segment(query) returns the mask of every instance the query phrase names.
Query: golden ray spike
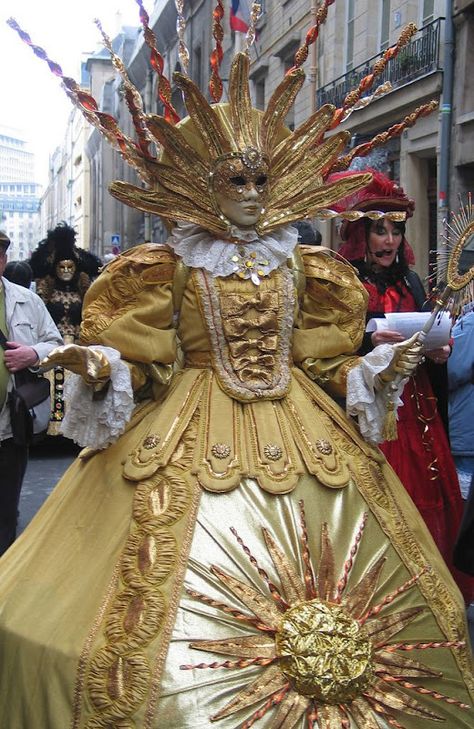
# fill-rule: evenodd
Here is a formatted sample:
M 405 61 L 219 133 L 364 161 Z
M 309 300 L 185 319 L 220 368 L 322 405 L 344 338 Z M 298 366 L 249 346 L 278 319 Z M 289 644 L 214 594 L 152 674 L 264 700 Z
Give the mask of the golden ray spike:
M 351 702 L 348 707 L 350 713 L 356 723 L 357 729 L 380 729 L 380 725 L 376 719 L 370 705 L 364 698 L 360 697 Z
M 322 185 L 314 190 L 306 191 L 297 195 L 286 205 L 283 199 L 272 204 L 272 208 L 276 211 L 290 207 L 297 206 L 300 208 L 303 202 L 308 200 L 308 207 L 312 209 L 321 209 L 331 205 L 338 201 L 342 192 L 340 183 L 344 183 L 344 190 L 350 188 L 348 194 L 363 188 L 371 181 L 372 177 L 371 173 L 355 173 L 353 176 Z M 311 163 L 304 166 L 308 175 L 311 170 Z M 364 213 L 364 217 L 370 217 L 370 213 Z M 327 202 L 327 206 L 322 203 Z
M 340 729 L 342 716 L 339 707 L 327 704 L 322 704 L 318 706 L 318 727 L 321 729 Z
M 356 618 L 360 618 L 365 612 L 372 601 L 378 586 L 380 576 L 387 558 L 382 555 L 375 563 L 362 577 L 358 583 L 351 589 L 344 603 L 349 612 Z
M 218 118 L 201 92 L 192 80 L 175 71 L 173 78 L 183 93 L 187 110 L 205 146 L 209 150 L 210 158 L 215 159 L 233 150 L 231 144 L 224 134 Z
M 318 147 L 309 148 L 304 151 L 305 161 L 305 167 L 311 170 L 311 174 L 306 177 L 301 176 L 299 157 L 304 155 L 299 151 L 295 156 L 295 165 L 291 165 L 294 170 L 286 169 L 284 175 L 276 181 L 272 188 L 272 198 L 276 204 L 284 198 L 291 199 L 301 193 L 319 184 L 324 173 L 332 161 L 347 144 L 350 135 L 347 131 L 334 135 Z
M 424 719 L 430 719 L 440 721 L 444 721 L 443 717 L 440 716 L 422 704 L 416 699 L 392 685 L 388 686 L 384 686 L 379 680 L 375 685 L 368 690 L 368 694 L 381 704 L 391 709 L 413 716 Z
M 248 585 L 233 577 L 225 573 L 218 567 L 212 565 L 211 570 L 224 585 L 270 629 L 277 630 L 280 622 L 282 613 L 276 608 L 273 602 Z
M 344 563 L 342 574 L 338 581 L 337 588 L 337 595 L 340 600 L 346 588 L 348 578 L 352 570 L 354 562 L 368 519 L 368 514 L 366 511 L 363 515 L 353 542 L 349 550 L 349 554 Z
M 318 568 L 318 576 L 317 591 L 320 599 L 330 602 L 334 601 L 335 595 L 335 573 L 334 550 L 328 532 L 328 526 L 326 522 L 321 525 L 321 550 Z
M 297 69 L 288 74 L 273 92 L 263 116 L 261 124 L 260 138 L 262 150 L 271 155 L 274 146 L 279 133 L 283 126 L 285 118 L 295 99 L 304 81 L 305 77 L 304 71 Z
M 229 716 L 262 700 L 278 692 L 288 685 L 288 681 L 277 665 L 272 664 L 259 674 L 257 678 L 240 691 L 236 696 L 219 711 L 211 717 L 211 721 L 216 721 L 222 718 Z
M 284 611 L 288 609 L 289 605 L 283 598 L 278 589 L 270 579 L 269 575 L 267 573 L 259 564 L 255 557 L 234 528 L 232 526 L 230 530 L 248 558 L 250 562 L 258 572 L 259 576 L 264 580 L 267 585 L 273 599 L 278 606 Z
M 307 710 L 309 701 L 308 698 L 290 690 L 280 704 L 277 712 L 269 725 L 269 729 L 293 729 L 298 723 Z
M 266 714 L 270 710 L 275 706 L 278 706 L 284 698 L 289 688 L 289 684 L 287 684 L 282 690 L 272 695 L 265 703 L 265 704 L 256 711 L 254 713 L 247 721 L 243 723 L 241 729 L 249 729 Z
M 338 155 L 341 150 L 345 148 L 350 138 L 349 132 L 339 132 L 326 140 L 319 145 L 314 145 L 303 148 L 294 154 L 294 163 L 290 161 L 289 165 L 285 167 L 281 174 L 288 179 L 289 188 L 297 176 L 299 167 L 303 164 L 311 173 L 309 180 L 305 180 L 307 188 L 310 189 L 316 185 L 321 183 L 320 177 L 324 176 L 326 172 L 330 167 L 334 158 Z M 305 189 L 302 185 L 301 189 Z
M 332 105 L 326 104 L 315 112 L 308 120 L 302 124 L 290 135 L 280 142 L 272 155 L 271 166 L 272 173 L 277 176 L 285 170 L 291 168 L 295 154 L 303 156 L 304 152 L 316 143 L 321 137 L 327 129 L 331 119 L 334 108 Z
M 419 573 L 413 576 L 400 586 L 385 596 L 381 601 L 381 602 L 369 608 L 365 614 L 361 617 L 360 621 L 362 624 L 372 617 L 379 614 L 384 607 L 391 603 L 414 586 L 419 580 L 419 578 L 428 570 L 424 569 Z
M 316 214 L 318 210 L 325 208 L 350 193 L 366 186 L 371 180 L 371 174 L 363 173 L 343 180 L 351 189 L 348 193 L 342 191 L 338 185 L 342 180 L 322 186 L 318 189 L 308 193 L 304 193 L 286 204 L 282 200 L 279 207 L 272 205 L 268 207 L 262 215 L 258 225 L 258 231 L 262 233 L 268 232 L 284 224 L 290 223 L 306 217 L 310 217 Z
M 117 181 L 109 184 L 109 191 L 114 197 L 122 202 L 145 212 L 149 212 L 173 220 L 181 220 L 193 223 L 199 222 L 206 230 L 220 235 L 227 230 L 227 226 L 219 221 L 218 217 L 210 214 L 205 210 L 199 208 L 196 201 L 192 201 L 187 198 L 171 194 L 162 194 L 158 197 L 155 190 L 148 190 L 134 186 L 128 183 Z
M 379 650 L 376 655 L 376 660 L 380 667 L 375 669 L 394 676 L 415 677 L 441 677 L 443 673 L 427 667 L 417 660 L 389 651 Z
M 229 78 L 228 91 L 232 124 L 234 133 L 238 148 L 243 149 L 247 147 L 258 147 L 258 141 L 255 137 L 254 128 L 252 121 L 252 107 L 248 79 L 250 60 L 248 56 L 244 53 L 238 53 L 232 64 Z
M 393 729 L 407 729 L 403 725 L 398 722 L 393 715 L 384 705 L 374 699 L 367 697 L 367 699 L 372 707 L 377 716 L 379 716 Z
M 193 641 L 189 647 L 199 650 L 218 653 L 226 655 L 238 656 L 244 658 L 255 658 L 259 657 L 266 658 L 273 658 L 276 656 L 274 639 L 270 638 L 266 635 L 251 635 L 234 637 L 218 640 L 209 640 Z
M 180 195 L 184 195 L 189 189 L 189 177 L 170 166 L 155 162 L 150 164 L 150 177 L 155 174 L 154 181 L 164 187 L 170 192 L 174 192 Z M 197 196 L 198 204 L 213 213 L 213 208 L 209 201 L 206 187 L 206 191 L 202 190 Z M 202 183 L 199 177 L 196 182 Z
M 368 635 L 377 646 L 383 646 L 391 637 L 399 632 L 416 618 L 420 614 L 424 611 L 424 607 L 412 607 L 399 612 L 380 618 L 367 621 L 365 628 Z
M 287 558 L 284 552 L 279 548 L 267 529 L 262 529 L 268 551 L 277 571 L 286 600 L 290 604 L 305 600 L 305 588 L 302 579 L 296 570 Z
M 166 150 L 166 155 L 177 169 L 185 172 L 190 178 L 189 171 L 193 171 L 192 177 L 198 176 L 203 178 L 207 185 L 208 169 L 199 155 L 186 141 L 180 130 L 166 121 L 163 117 L 151 114 L 146 116 L 148 129 L 157 142 L 162 145 Z
M 342 715 L 340 729 L 351 729 L 352 724 L 349 715 L 347 714 L 346 707 L 343 705 L 339 705 L 340 710 Z

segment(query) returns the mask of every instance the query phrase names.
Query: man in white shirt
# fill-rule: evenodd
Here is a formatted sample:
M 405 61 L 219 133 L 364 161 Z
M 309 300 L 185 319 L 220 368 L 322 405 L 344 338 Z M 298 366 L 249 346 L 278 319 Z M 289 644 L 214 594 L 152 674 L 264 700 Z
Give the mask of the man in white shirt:
M 6 339 L 6 349 L 0 346 L 0 472 L 1 476 L 0 491 L 0 555 L 4 552 L 15 539 L 20 491 L 27 463 L 28 447 L 13 443 L 8 402 L 8 394 L 14 383 L 12 375 L 26 368 L 33 367 L 56 347 L 62 344 L 61 336 L 41 299 L 31 291 L 7 280 L 3 276 L 7 261 L 7 251 L 11 241 L 4 232 L 0 230 L 0 327 Z

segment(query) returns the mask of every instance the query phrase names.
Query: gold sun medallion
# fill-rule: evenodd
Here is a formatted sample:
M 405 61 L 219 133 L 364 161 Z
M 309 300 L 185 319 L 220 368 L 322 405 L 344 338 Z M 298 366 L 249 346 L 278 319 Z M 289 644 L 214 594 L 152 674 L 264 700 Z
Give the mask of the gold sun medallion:
M 381 719 L 387 726 L 404 729 L 403 716 L 425 720 L 445 721 L 442 711 L 443 702 L 469 710 L 468 705 L 420 684 L 420 679 L 439 679 L 443 674 L 406 655 L 414 650 L 463 648 L 464 641 L 392 642 L 393 638 L 410 624 L 425 608 L 415 607 L 389 612 L 389 608 L 402 595 L 415 587 L 421 574 L 415 575 L 374 603 L 386 557 L 381 557 L 368 567 L 355 585 L 349 587 L 349 579 L 368 518 L 365 514 L 338 577 L 336 571 L 334 552 L 327 525 L 321 523 L 321 549 L 317 570 L 313 565 L 309 548 L 303 501 L 300 504 L 302 573 L 264 527 L 263 534 L 267 549 L 281 584 L 274 584 L 234 528 L 230 529 L 262 581 L 262 589 L 256 589 L 250 581 L 244 582 L 212 565 L 211 572 L 250 612 L 243 612 L 191 589 L 187 590 L 189 595 L 236 618 L 240 626 L 249 625 L 249 634 L 220 639 L 192 641 L 191 648 L 227 656 L 226 661 L 181 665 L 181 670 L 206 669 L 243 669 L 250 666 L 262 668 L 258 676 L 241 690 L 210 719 L 214 722 L 255 706 L 256 710 L 240 727 L 248 729 L 277 707 L 267 726 L 271 729 L 294 729 L 304 718 L 309 729 L 328 729 L 339 728 L 376 729 Z M 424 698 L 436 699 L 441 713 L 435 713 Z

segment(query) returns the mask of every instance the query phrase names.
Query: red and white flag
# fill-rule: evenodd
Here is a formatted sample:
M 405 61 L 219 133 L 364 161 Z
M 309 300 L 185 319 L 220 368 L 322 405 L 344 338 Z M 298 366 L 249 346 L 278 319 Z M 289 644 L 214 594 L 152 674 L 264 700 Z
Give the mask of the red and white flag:
M 247 33 L 250 22 L 250 3 L 246 0 L 232 0 L 230 15 L 230 26 L 232 30 L 242 33 Z

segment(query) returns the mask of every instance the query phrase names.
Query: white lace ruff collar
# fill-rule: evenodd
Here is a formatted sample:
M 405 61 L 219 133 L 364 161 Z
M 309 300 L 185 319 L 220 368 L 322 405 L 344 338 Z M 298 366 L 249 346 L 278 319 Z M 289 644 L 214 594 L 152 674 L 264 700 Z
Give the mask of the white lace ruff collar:
M 217 238 L 197 225 L 182 222 L 178 222 L 167 243 L 183 261 L 190 268 L 203 268 L 214 277 L 225 277 L 236 272 L 241 278 L 250 279 L 258 286 L 261 278 L 277 268 L 289 258 L 297 244 L 298 230 L 290 224 L 260 238 L 255 231 L 243 231 L 233 227 L 232 235 L 239 238 L 239 243 Z

